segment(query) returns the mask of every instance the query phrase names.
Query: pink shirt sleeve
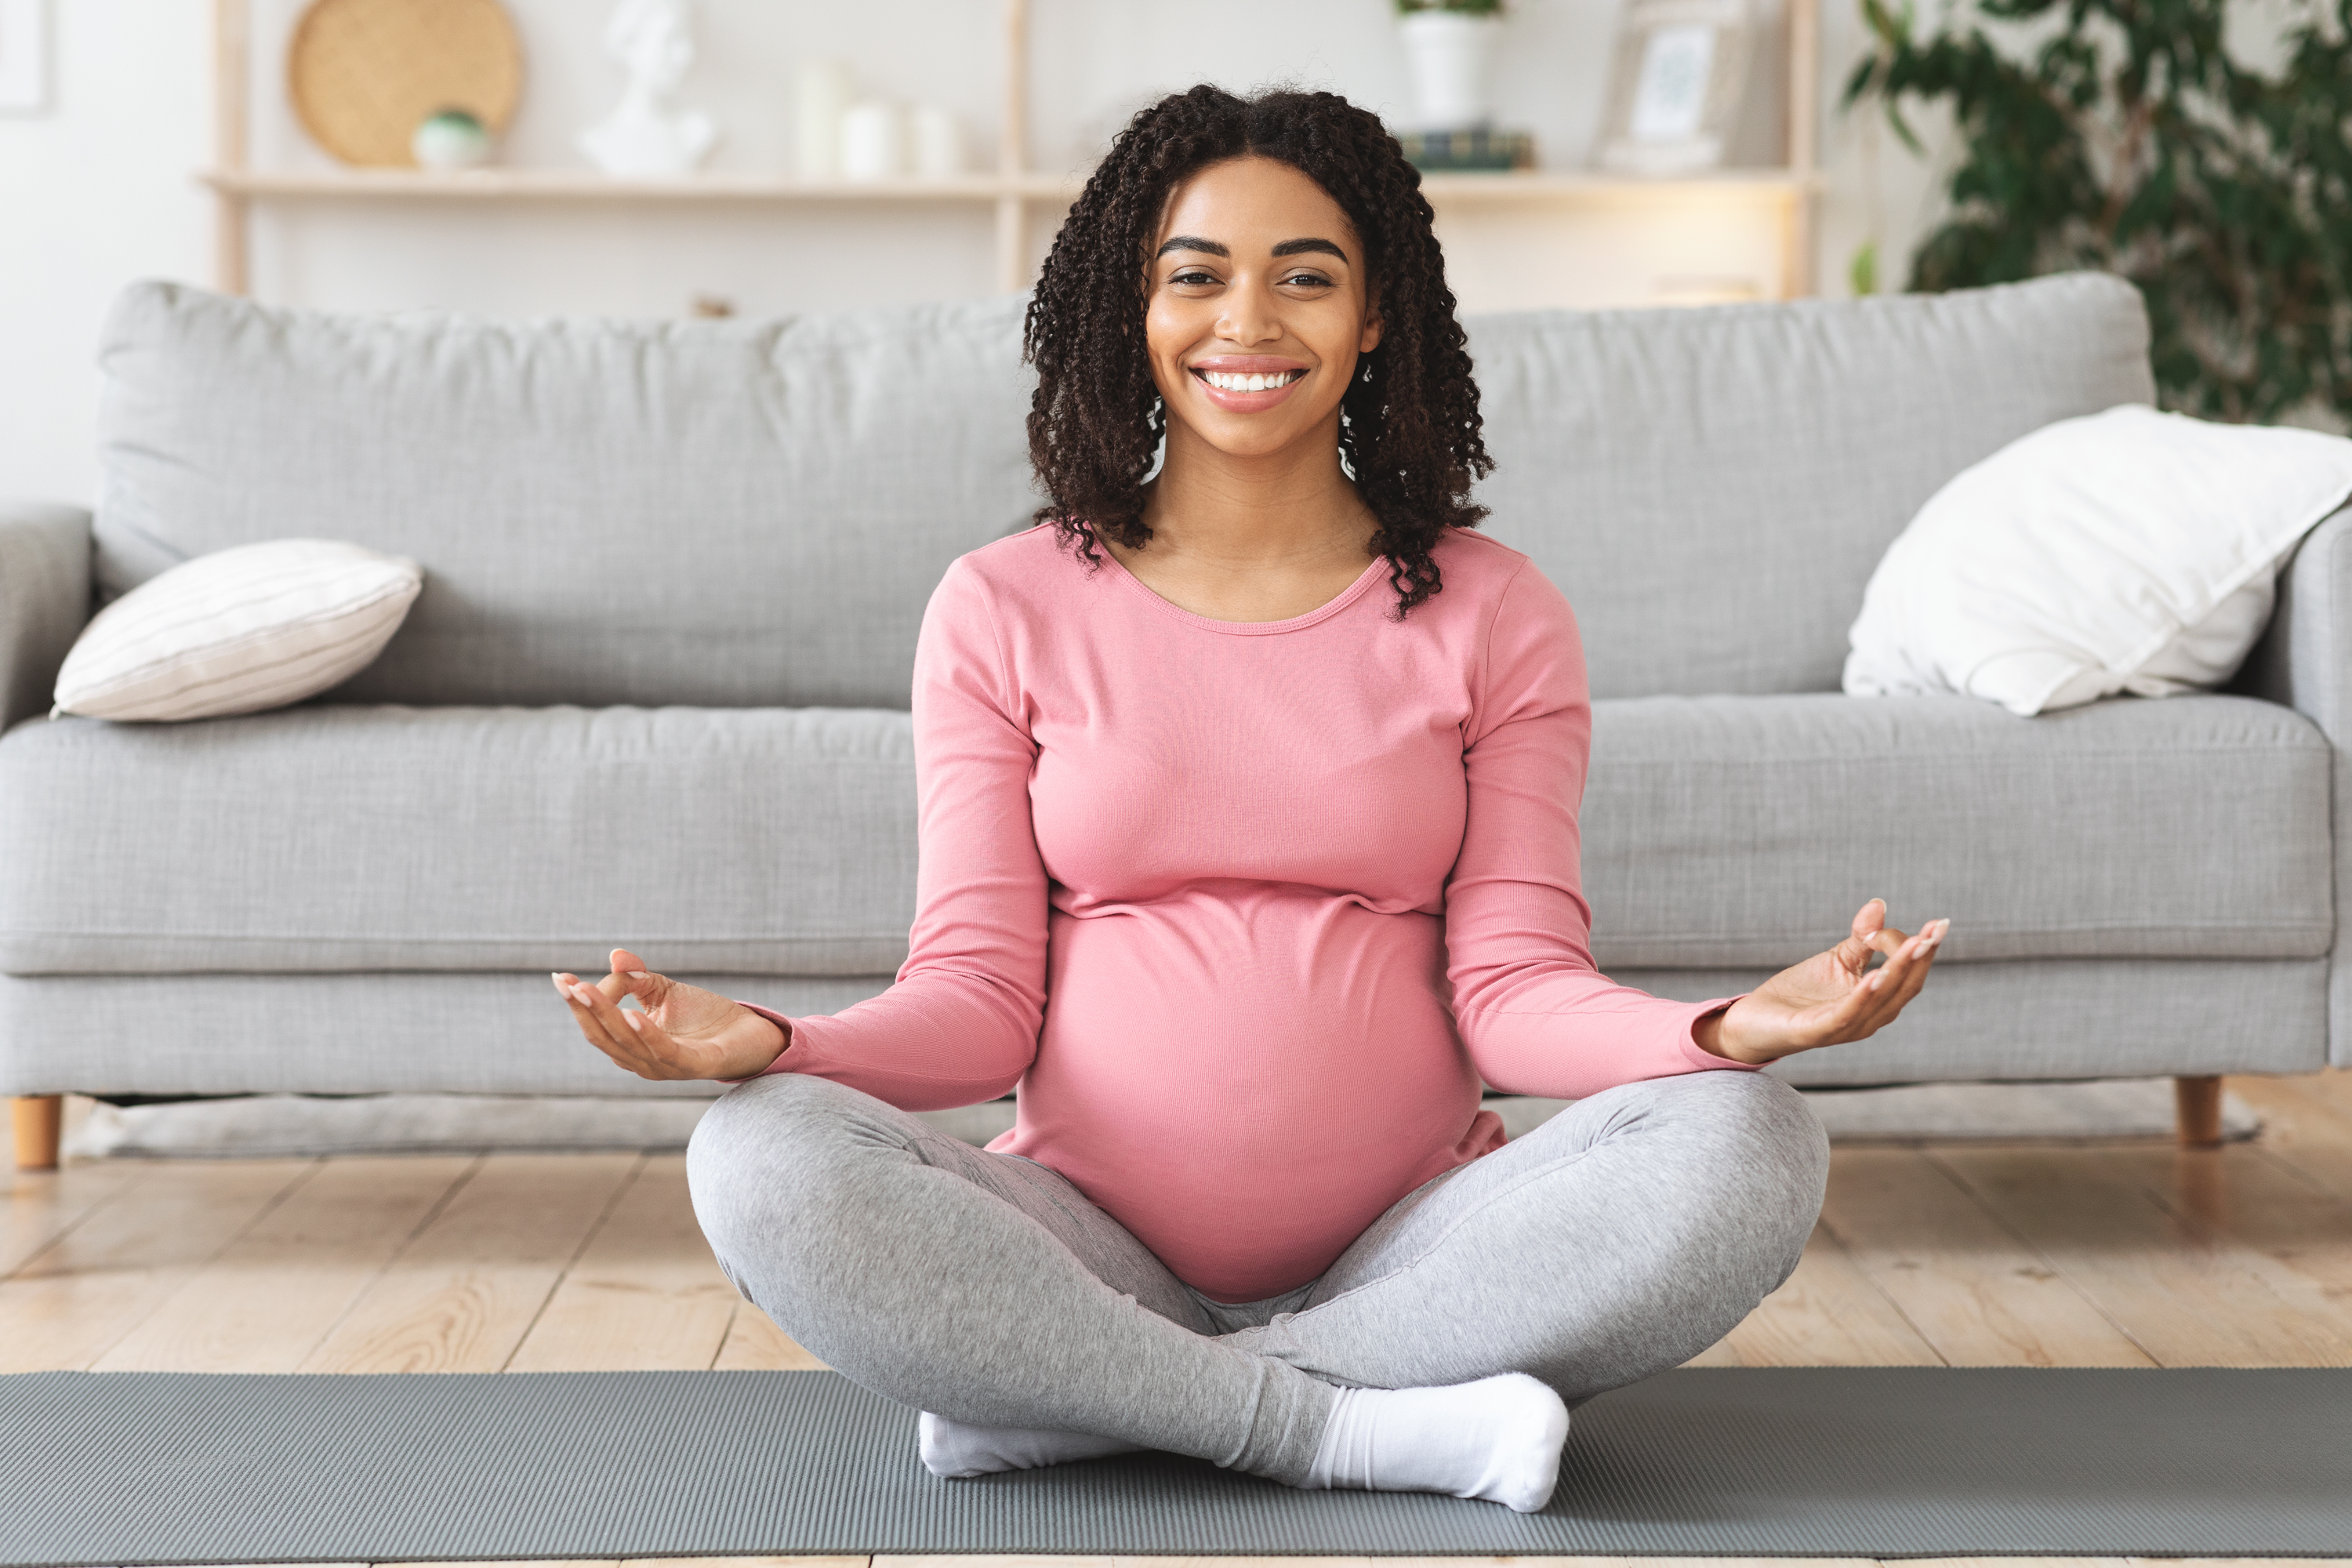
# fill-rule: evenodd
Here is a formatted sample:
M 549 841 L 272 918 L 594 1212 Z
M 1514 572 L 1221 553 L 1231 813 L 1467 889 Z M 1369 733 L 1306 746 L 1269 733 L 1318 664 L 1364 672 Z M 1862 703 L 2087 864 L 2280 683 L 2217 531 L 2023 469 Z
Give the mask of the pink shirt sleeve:
M 1047 880 L 1034 841 L 1028 787 L 1036 752 L 1007 670 L 984 589 L 966 561 L 951 565 L 929 601 L 917 645 L 912 700 L 919 811 L 918 907 L 908 955 L 890 990 L 835 1015 L 790 1019 L 759 1009 L 791 1030 L 791 1042 L 768 1072 L 802 1072 L 840 1082 L 908 1110 L 946 1109 L 995 1099 L 1013 1089 L 1034 1056 L 1043 1016 L 1047 944 Z
M 1576 1099 L 1623 1083 L 1696 1071 L 1744 1067 L 1701 1049 L 1691 1032 L 1697 1019 L 1734 999 L 1678 1004 L 1616 984 L 1598 973 L 1590 952 L 1591 911 L 1580 892 L 1579 809 L 1588 771 L 1591 718 L 1580 641 L 1568 601 L 1540 573 L 1524 563 L 1498 599 L 1479 669 L 1466 751 L 1468 805 L 1463 846 L 1446 887 L 1445 932 L 1457 1026 L 1480 1076 L 1497 1090 Z

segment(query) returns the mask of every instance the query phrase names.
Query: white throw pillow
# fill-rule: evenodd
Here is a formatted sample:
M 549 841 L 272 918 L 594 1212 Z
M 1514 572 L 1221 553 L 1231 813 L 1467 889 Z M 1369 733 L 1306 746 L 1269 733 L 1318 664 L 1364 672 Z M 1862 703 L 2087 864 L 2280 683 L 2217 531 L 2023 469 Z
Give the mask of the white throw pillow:
M 59 711 L 115 720 L 180 721 L 252 712 L 292 703 L 344 681 L 373 660 L 397 629 L 423 585 L 417 563 L 338 542 L 296 539 L 250 544 L 200 556 L 143 583 L 97 614 L 73 646 L 58 676 L 54 700 Z
M 1930 499 L 1886 552 L 1868 584 L 1843 677 L 1845 692 L 1858 696 L 1955 691 L 1991 700 L 2022 716 L 2070 707 L 2124 691 L 2155 697 L 2216 686 L 2233 675 L 2270 619 L 2278 568 L 2305 532 L 2352 497 L 2352 440 L 2300 429 L 2213 424 L 2130 404 L 2044 426 L 1959 474 Z

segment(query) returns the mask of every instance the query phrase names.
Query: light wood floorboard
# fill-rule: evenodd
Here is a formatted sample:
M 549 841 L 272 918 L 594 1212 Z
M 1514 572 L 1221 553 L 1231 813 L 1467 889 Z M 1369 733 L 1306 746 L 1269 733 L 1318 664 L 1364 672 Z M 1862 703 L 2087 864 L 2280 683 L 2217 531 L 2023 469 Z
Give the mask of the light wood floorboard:
M 76 1170 L 70 1174 L 56 1171 L 9 1171 L 5 1208 L 0 1211 L 0 1278 L 14 1270 L 109 1203 L 135 1188 L 142 1178 L 152 1174 L 154 1169 L 126 1162 Z
M 633 1153 L 574 1155 L 501 1155 L 490 1157 L 375 1279 L 301 1365 L 306 1373 L 495 1372 L 505 1367 L 641 1163 Z
M 2352 1365 L 2352 1321 L 2310 1280 L 2252 1247 L 2185 1221 L 2158 1202 L 2107 1150 L 2022 1148 L 1942 1150 L 1934 1156 L 1999 1220 L 2025 1239 L 2160 1365 Z M 2210 1170 L 2215 1154 L 2183 1155 Z
M 1792 1277 L 1729 1334 L 1727 1342 L 1743 1365 L 1892 1365 L 1940 1364 L 1942 1359 L 1895 1304 L 1872 1282 L 1836 1237 L 1824 1226 L 1816 1228 Z
M 331 1159 L 186 1279 L 142 1322 L 93 1364 L 97 1371 L 291 1372 L 331 1330 L 395 1252 L 471 1170 L 473 1158 L 372 1158 Z
M 508 1365 L 514 1371 L 699 1369 L 712 1366 L 725 1340 L 739 1300 L 692 1221 L 682 1156 L 648 1157 L 552 1295 Z
M 139 1184 L 134 1200 L 105 1205 L 0 1280 L 0 1372 L 88 1369 L 119 1341 L 145 1324 L 186 1279 L 319 1168 L 316 1162 L 237 1162 L 160 1168 Z M 65 1172 L 54 1188 L 63 1201 L 83 1173 Z
M 1844 1245 L 1855 1266 L 1944 1361 L 1952 1365 L 2150 1366 L 2154 1362 L 2072 1282 L 2050 1267 L 2034 1248 L 1992 1216 L 1942 1168 L 1916 1149 L 1866 1147 L 1841 1151 L 1833 1165 L 1822 1222 Z

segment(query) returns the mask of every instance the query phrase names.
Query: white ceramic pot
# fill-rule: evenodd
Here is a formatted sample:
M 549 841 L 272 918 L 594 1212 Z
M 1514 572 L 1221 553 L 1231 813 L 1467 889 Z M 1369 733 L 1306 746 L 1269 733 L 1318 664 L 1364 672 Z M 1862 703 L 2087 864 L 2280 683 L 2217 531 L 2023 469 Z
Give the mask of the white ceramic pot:
M 961 128 L 953 114 L 942 108 L 926 105 L 914 109 L 908 117 L 912 170 L 918 177 L 928 180 L 950 180 L 964 174 L 964 154 Z
M 871 100 L 850 105 L 842 117 L 839 149 L 841 177 L 855 182 L 883 181 L 904 175 L 907 165 L 905 117 L 896 103 Z
M 1417 129 L 1427 131 L 1460 130 L 1486 125 L 1492 121 L 1489 89 L 1493 46 L 1501 26 L 1498 16 L 1446 10 L 1419 10 L 1400 16 L 1399 25 L 1416 106 Z
M 828 58 L 807 66 L 799 73 L 795 164 L 799 178 L 815 183 L 841 177 L 840 139 L 843 116 L 855 95 L 855 79 L 846 63 Z

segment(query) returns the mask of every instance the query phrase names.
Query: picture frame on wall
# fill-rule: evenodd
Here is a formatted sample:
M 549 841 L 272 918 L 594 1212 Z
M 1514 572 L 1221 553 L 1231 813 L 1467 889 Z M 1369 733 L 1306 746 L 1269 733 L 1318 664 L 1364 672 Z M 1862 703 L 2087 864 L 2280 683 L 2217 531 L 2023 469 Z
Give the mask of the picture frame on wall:
M 1696 173 L 1721 166 L 1734 130 L 1741 119 L 1754 55 L 1764 27 L 1754 0 L 1630 0 L 1615 47 L 1598 163 L 1612 172 L 1662 176 Z
M 48 0 L 0 0 L 0 114 L 26 115 L 45 113 L 50 106 L 50 48 Z

